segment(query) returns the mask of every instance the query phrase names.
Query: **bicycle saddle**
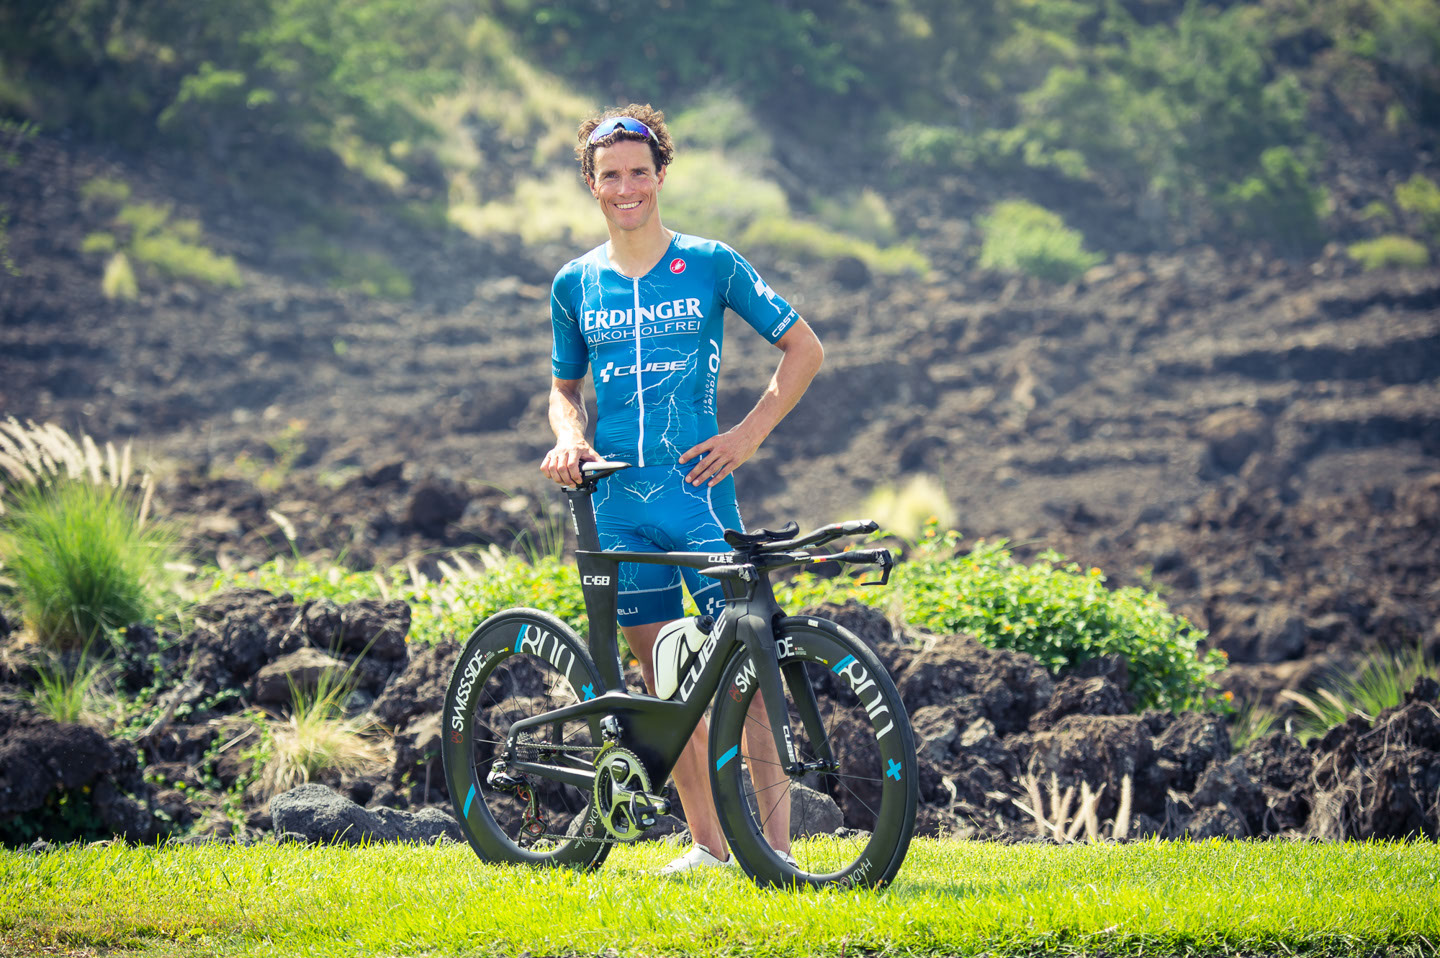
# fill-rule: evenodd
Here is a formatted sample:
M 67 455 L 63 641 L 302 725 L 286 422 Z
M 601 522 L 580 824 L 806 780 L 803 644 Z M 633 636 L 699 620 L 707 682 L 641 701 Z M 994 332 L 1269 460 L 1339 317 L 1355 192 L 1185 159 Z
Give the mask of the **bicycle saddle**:
M 629 463 L 617 461 L 588 461 L 581 464 L 582 475 L 587 478 L 597 480 L 629 467 Z
M 757 532 L 748 534 L 735 530 L 726 529 L 723 535 L 725 542 L 735 548 L 758 545 L 769 542 L 780 541 L 794 537 L 798 532 L 798 526 L 793 520 L 777 531 L 762 529 Z

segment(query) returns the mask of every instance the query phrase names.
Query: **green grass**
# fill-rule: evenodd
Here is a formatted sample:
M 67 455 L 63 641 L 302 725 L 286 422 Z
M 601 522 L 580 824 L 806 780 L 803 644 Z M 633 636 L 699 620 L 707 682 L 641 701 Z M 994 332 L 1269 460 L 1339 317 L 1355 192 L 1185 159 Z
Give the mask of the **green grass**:
M 482 865 L 466 846 L 328 848 L 295 846 L 128 848 L 121 846 L 74 847 L 38 856 L 0 851 L 0 953 L 103 953 L 123 948 L 130 955 L 597 955 L 757 955 L 776 956 L 1017 954 L 1196 955 L 1432 955 L 1440 935 L 1440 848 L 1433 844 L 1151 843 L 1058 847 L 917 840 L 894 886 L 884 892 L 760 890 L 735 871 L 687 881 L 665 881 L 650 874 L 675 851 L 659 843 L 622 847 L 595 873 Z
M 1367 271 L 1389 268 L 1423 268 L 1429 264 L 1429 253 L 1424 244 L 1412 238 L 1396 234 L 1388 234 L 1379 237 L 1350 244 L 1347 248 L 1347 254 Z
M 43 714 L 58 722 L 102 725 L 103 715 L 113 704 L 106 692 L 114 669 L 105 662 L 91 657 L 88 643 L 74 662 L 67 663 L 59 656 L 52 655 L 50 663 L 37 665 L 37 682 L 26 694 L 30 702 Z
M 174 558 L 171 535 L 160 525 L 143 523 L 131 498 L 125 490 L 78 480 L 66 480 L 43 486 L 22 487 L 12 493 L 0 525 L 0 557 L 16 586 L 25 618 L 40 642 L 51 647 L 79 647 L 93 640 L 104 631 L 146 619 L 155 612 L 158 589 L 165 579 L 165 564 Z

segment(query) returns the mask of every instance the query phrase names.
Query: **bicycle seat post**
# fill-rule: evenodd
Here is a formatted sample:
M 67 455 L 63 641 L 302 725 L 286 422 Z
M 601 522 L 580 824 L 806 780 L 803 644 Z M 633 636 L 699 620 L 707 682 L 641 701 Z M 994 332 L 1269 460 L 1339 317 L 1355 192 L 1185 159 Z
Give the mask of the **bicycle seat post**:
M 584 463 L 582 482 L 577 486 L 564 488 L 577 535 L 577 561 L 589 625 L 588 640 L 592 658 L 607 690 L 622 690 L 625 686 L 619 657 L 616 616 L 619 562 L 602 556 L 592 498 L 600 479 L 628 466 L 624 463 L 609 463 Z

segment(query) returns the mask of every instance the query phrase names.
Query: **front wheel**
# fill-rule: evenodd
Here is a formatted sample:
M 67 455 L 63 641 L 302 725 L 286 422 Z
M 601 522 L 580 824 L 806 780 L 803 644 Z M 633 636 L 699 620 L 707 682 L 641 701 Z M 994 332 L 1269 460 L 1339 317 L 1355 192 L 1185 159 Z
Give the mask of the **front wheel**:
M 918 797 L 917 768 L 913 732 L 892 679 L 864 642 L 831 621 L 799 617 L 783 619 L 775 634 L 797 758 L 808 770 L 792 777 L 780 764 L 749 655 L 741 651 L 728 664 L 717 695 L 711 729 L 711 777 L 722 825 L 733 853 L 750 876 L 764 885 L 885 885 L 895 878 L 913 833 Z
M 603 827 L 591 812 L 589 793 L 572 785 L 527 775 L 498 763 L 513 722 L 596 697 L 604 690 L 594 665 L 574 633 L 556 617 L 535 610 L 514 609 L 489 617 L 474 631 L 462 650 L 447 688 L 443 718 L 443 765 L 455 814 L 473 849 L 487 862 L 584 867 L 598 866 L 609 851 L 609 843 L 589 839 L 603 837 Z M 512 758 L 588 771 L 600 737 L 586 718 L 540 725 L 522 736 Z

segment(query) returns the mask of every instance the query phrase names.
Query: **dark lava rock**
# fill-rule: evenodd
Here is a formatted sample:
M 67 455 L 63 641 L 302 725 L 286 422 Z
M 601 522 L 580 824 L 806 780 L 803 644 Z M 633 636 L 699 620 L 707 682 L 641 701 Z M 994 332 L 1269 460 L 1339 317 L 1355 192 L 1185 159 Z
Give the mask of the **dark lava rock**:
M 1318 745 L 1313 778 L 1315 789 L 1310 833 L 1322 838 L 1440 838 L 1440 709 L 1440 684 L 1427 676 L 1418 681 L 1401 705 L 1381 713 L 1372 724 L 1357 717 L 1331 730 Z
M 0 830 L 7 842 L 38 837 L 61 841 L 116 835 L 132 841 L 153 841 L 169 828 L 146 807 L 153 791 L 142 779 L 133 747 L 109 741 L 100 732 L 86 726 L 60 723 L 10 705 L 0 705 L 4 732 L 0 742 Z M 61 817 L 51 805 L 62 793 L 66 798 L 70 814 Z
M 916 655 L 899 680 L 899 690 L 907 708 L 913 711 L 927 705 L 954 704 L 965 716 L 989 718 L 1002 735 L 1026 729 L 1032 715 L 1048 702 L 1053 691 L 1053 683 L 1048 673 L 1030 655 L 1002 650 L 990 650 L 969 636 L 938 637 L 930 647 Z
M 275 833 L 300 835 L 301 840 L 314 843 L 353 845 L 368 842 L 432 842 L 442 838 L 458 842 L 464 840 L 458 825 L 448 812 L 434 806 L 411 813 L 390 808 L 368 810 L 323 785 L 309 782 L 276 796 L 270 800 L 270 812 Z
M 296 693 L 313 693 L 323 681 L 333 683 L 340 681 L 345 672 L 344 663 L 325 652 L 311 647 L 305 647 L 281 657 L 263 666 L 256 674 L 251 684 L 251 700 L 260 704 L 282 706 L 290 705 Z
M 393 662 L 407 660 L 408 650 L 405 641 L 411 622 L 411 611 L 408 604 L 399 599 L 383 602 L 378 600 L 362 599 L 347 604 L 340 610 L 342 622 L 341 647 L 343 651 Z
M 433 538 L 443 538 L 446 526 L 462 518 L 471 496 L 459 483 L 432 479 L 423 481 L 414 488 L 406 507 L 405 522 L 407 526 Z
M 459 643 L 445 640 L 435 646 L 421 651 L 410 660 L 407 666 L 377 699 L 372 707 L 372 712 L 381 723 L 393 730 L 403 729 L 415 716 L 440 713 L 443 707 L 445 691 L 460 651 Z
M 851 599 L 842 604 L 826 603 L 802 609 L 797 616 L 830 620 L 848 631 L 865 643 L 877 656 L 896 681 L 918 652 L 916 648 L 896 637 L 894 628 L 888 617 L 880 610 Z M 912 707 L 907 701 L 907 708 Z

